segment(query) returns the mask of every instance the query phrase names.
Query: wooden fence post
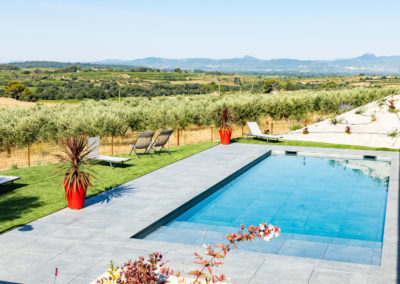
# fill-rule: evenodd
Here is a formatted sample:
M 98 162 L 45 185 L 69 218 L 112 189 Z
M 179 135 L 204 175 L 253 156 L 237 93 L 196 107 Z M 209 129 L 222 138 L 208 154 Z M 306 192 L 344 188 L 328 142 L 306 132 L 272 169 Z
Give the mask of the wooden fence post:
M 177 132 L 177 146 L 180 146 L 180 140 L 179 142 L 180 138 L 180 130 L 178 127 Z
M 210 142 L 213 142 L 213 127 L 211 127 L 210 130 L 211 130 L 210 135 L 211 133 L 210 138 Z
M 111 155 L 114 155 L 114 149 L 113 151 L 114 141 L 114 136 L 111 136 Z
M 28 159 L 28 167 L 32 166 L 31 165 L 30 152 L 30 144 L 28 143 L 27 147 L 28 151 L 28 153 L 27 151 L 28 157 L 27 156 Z
M 271 123 L 271 135 L 273 135 L 273 123 Z

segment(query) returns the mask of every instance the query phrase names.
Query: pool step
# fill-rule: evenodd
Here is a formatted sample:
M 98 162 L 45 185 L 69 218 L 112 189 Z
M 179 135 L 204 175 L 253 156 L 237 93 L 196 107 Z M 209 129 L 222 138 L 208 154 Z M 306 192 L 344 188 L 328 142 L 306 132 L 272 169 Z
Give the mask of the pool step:
M 313 241 L 308 237 L 318 238 L 315 236 L 309 236 L 290 234 L 286 234 L 286 237 L 280 236 L 268 242 L 259 239 L 252 242 L 240 243 L 238 249 L 256 252 L 321 259 L 375 265 L 380 265 L 381 256 L 382 248 L 381 250 L 382 243 L 373 243 L 354 240 L 336 239 L 324 242 L 317 239 Z M 169 226 L 163 226 L 145 238 L 149 240 L 176 243 L 180 243 L 199 246 L 208 245 L 222 244 L 226 243 L 226 235 L 230 232 L 236 231 L 232 230 L 222 232 L 222 228 L 219 231 L 211 230 L 211 226 L 206 225 L 208 230 L 203 232 L 204 224 L 198 224 L 187 222 L 174 223 Z M 290 235 L 292 238 L 286 238 Z

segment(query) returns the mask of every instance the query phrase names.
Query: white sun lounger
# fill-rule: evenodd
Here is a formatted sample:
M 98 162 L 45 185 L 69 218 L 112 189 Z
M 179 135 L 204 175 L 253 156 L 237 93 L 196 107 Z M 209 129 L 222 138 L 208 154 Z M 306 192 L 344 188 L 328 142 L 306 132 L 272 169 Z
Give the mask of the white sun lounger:
M 100 137 L 91 137 L 89 138 L 88 139 L 88 145 L 92 150 L 92 152 L 88 155 L 88 159 L 91 160 L 109 162 L 111 168 L 113 168 L 113 163 L 123 163 L 132 159 L 128 158 L 125 158 L 109 156 L 103 156 L 99 155 L 99 153 Z
M 13 176 L 0 176 L 0 185 L 3 184 L 9 183 L 9 182 L 13 183 L 15 180 L 19 180 L 20 178 L 21 177 Z
M 248 127 L 250 131 L 250 133 L 248 133 L 244 134 L 248 137 L 250 136 L 268 140 L 274 140 L 279 141 L 277 140 L 284 138 L 281 136 L 273 135 L 263 134 L 260 130 L 258 125 L 257 122 L 247 122 Z

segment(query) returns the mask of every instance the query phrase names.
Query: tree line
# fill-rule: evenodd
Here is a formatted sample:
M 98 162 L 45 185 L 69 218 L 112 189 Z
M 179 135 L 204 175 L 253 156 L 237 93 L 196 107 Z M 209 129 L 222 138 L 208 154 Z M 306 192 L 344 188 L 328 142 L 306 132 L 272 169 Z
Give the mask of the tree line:
M 57 140 L 66 136 L 81 134 L 91 136 L 111 136 L 122 135 L 129 130 L 135 131 L 152 130 L 167 128 L 185 128 L 191 126 L 212 126 L 221 127 L 221 111 L 226 105 L 231 113 L 231 122 L 238 125 L 245 125 L 246 121 L 256 121 L 268 116 L 274 119 L 304 119 L 311 113 L 329 114 L 344 111 L 374 101 L 398 91 L 397 89 L 387 88 L 376 89 L 372 88 L 357 88 L 355 89 L 321 91 L 305 90 L 275 94 L 255 94 L 247 93 L 227 94 L 219 96 L 200 95 L 196 96 L 179 96 L 168 98 L 128 98 L 120 102 L 113 100 L 85 101 L 77 105 L 59 104 L 52 106 L 39 104 L 32 108 L 0 108 L 0 148 L 4 150 L 14 145 L 23 145 L 36 142 Z

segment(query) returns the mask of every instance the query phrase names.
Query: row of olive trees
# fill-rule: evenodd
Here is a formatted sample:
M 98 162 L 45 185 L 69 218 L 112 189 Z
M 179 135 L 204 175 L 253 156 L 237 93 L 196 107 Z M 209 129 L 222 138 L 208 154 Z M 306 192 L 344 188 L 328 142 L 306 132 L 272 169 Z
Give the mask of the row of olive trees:
M 221 120 L 220 114 L 223 106 L 227 106 L 231 112 L 231 119 L 234 124 L 243 125 L 248 121 L 256 121 L 264 117 L 269 116 L 275 119 L 283 119 L 290 118 L 301 119 L 312 113 L 338 113 L 343 106 L 356 107 L 389 95 L 396 91 L 395 89 L 361 89 L 326 91 L 301 91 L 286 93 L 265 95 L 261 94 L 236 94 L 220 96 L 182 96 L 152 99 L 138 98 L 132 98 L 121 101 L 87 101 L 76 105 L 58 104 L 54 106 L 37 105 L 36 107 L 27 109 L 13 108 L 0 108 L 0 147 L 6 148 L 11 145 L 26 144 L 35 142 L 57 140 L 65 136 L 81 134 L 92 136 L 96 135 L 105 136 L 115 136 L 125 134 L 128 130 L 139 131 L 151 129 L 176 128 L 185 128 L 189 126 L 220 126 Z

